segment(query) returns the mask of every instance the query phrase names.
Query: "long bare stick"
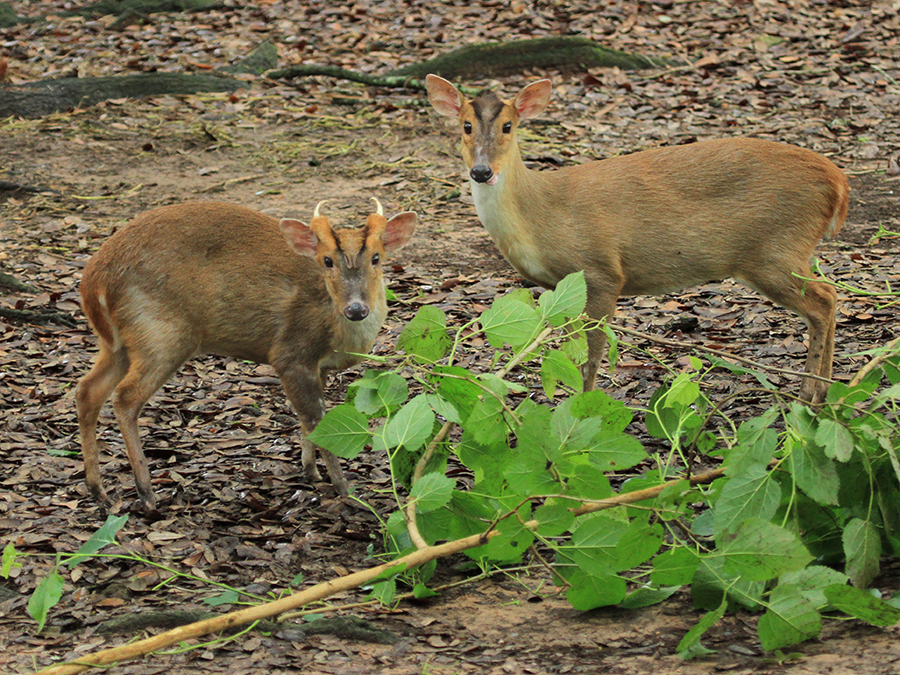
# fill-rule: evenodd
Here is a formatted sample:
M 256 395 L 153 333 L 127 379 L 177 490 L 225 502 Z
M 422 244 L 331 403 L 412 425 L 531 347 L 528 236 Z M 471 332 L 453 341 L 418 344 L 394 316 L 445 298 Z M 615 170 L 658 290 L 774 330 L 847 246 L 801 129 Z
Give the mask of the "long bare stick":
M 92 668 L 135 659 L 177 643 L 274 616 L 344 591 L 359 587 L 375 579 L 392 568 L 400 566 L 400 570 L 414 569 L 433 560 L 485 544 L 497 531 L 490 531 L 447 543 L 418 550 L 394 561 L 319 584 L 303 591 L 267 604 L 251 607 L 180 627 L 149 638 L 84 656 L 75 661 L 50 667 L 41 671 L 36 675 L 73 675 Z
M 338 593 L 353 589 L 372 581 L 391 569 L 399 566 L 401 570 L 413 569 L 434 560 L 486 544 L 494 536 L 500 532 L 492 526 L 486 532 L 443 544 L 417 550 L 406 556 L 373 568 L 321 583 L 311 588 L 273 602 L 248 608 L 177 628 L 147 639 L 87 655 L 74 662 L 55 665 L 41 671 L 35 675 L 73 675 L 92 668 L 134 659 L 177 643 L 281 614 Z M 657 486 L 587 503 L 570 511 L 577 516 L 653 498 L 682 479 L 677 479 Z M 691 485 L 707 483 L 723 475 L 725 470 L 718 468 L 689 478 Z M 537 528 L 537 521 L 528 521 L 525 527 Z

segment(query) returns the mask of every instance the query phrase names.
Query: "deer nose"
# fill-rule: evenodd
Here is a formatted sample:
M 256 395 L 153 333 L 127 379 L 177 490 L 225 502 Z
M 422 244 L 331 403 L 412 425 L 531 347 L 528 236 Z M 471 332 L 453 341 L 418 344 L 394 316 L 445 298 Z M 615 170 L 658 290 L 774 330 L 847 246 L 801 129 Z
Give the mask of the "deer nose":
M 479 183 L 486 183 L 493 177 L 493 172 L 489 165 L 480 164 L 473 167 L 470 171 L 470 175 L 473 180 Z
M 369 313 L 369 307 L 361 302 L 353 302 L 344 307 L 343 313 L 346 318 L 352 321 L 360 321 L 366 318 Z

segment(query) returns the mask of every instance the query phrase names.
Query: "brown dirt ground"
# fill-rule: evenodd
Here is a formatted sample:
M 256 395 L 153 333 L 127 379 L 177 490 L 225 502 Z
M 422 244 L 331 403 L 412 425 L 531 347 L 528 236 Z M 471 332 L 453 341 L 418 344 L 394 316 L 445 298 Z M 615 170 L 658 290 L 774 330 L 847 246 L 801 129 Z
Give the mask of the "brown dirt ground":
M 50 304 L 82 320 L 77 304 L 78 271 L 113 228 L 150 207 L 186 200 L 220 198 L 274 214 L 307 217 L 316 201 L 331 199 L 333 212 L 349 223 L 367 211 L 369 195 L 377 195 L 391 212 L 414 208 L 422 218 L 414 244 L 398 254 L 391 284 L 408 306 L 396 307 L 375 351 L 388 354 L 404 319 L 425 301 L 464 316 L 519 281 L 478 224 L 461 179 L 452 133 L 414 100 L 399 101 L 396 110 L 365 115 L 332 105 L 310 115 L 272 94 L 255 99 L 255 115 L 241 114 L 222 96 L 117 103 L 4 128 L 3 159 L 25 183 L 53 188 L 58 194 L 7 194 L 0 222 L 0 265 L 41 289 L 40 296 L 2 296 L 0 302 L 32 308 Z M 686 592 L 659 606 L 635 611 L 608 609 L 578 613 L 550 591 L 541 572 L 494 576 L 394 610 L 358 610 L 359 614 L 401 638 L 394 645 L 374 645 L 331 636 L 247 635 L 229 644 L 123 665 L 114 672 L 243 673 L 597 673 L 845 673 L 883 675 L 900 672 L 899 627 L 879 631 L 854 621 L 828 621 L 821 640 L 797 646 L 794 659 L 779 663 L 760 650 L 751 613 L 727 616 L 703 642 L 718 652 L 690 663 L 679 660 L 674 647 L 699 616 Z M 300 484 L 291 456 L 291 414 L 277 386 L 257 386 L 271 371 L 217 359 L 200 359 L 186 366 L 148 407 L 142 424 L 158 490 L 171 517 L 154 522 L 133 516 L 121 538 L 172 564 L 241 586 L 255 582 L 282 588 L 299 571 L 310 584 L 370 565 L 365 546 L 376 541 L 374 517 L 336 499 L 328 486 Z M 95 343 L 83 322 L 73 329 L 0 323 L 0 352 L 5 360 L 0 445 L 0 535 L 28 552 L 73 551 L 103 520 L 85 492 L 77 454 L 77 438 L 71 386 L 88 367 Z M 134 578 L 143 567 L 94 562 L 68 575 L 64 597 L 41 636 L 24 614 L 24 596 L 0 603 L 0 671 L 20 672 L 124 641 L 96 634 L 97 623 L 107 615 L 199 601 L 203 591 L 189 585 L 167 592 L 136 588 Z M 741 287 L 726 283 L 672 297 L 701 318 L 701 334 L 680 336 L 687 341 L 711 339 L 751 358 L 795 369 L 803 361 L 802 325 Z M 892 240 L 868 243 L 880 223 L 896 231 L 899 184 L 864 168 L 853 180 L 852 211 L 844 232 L 820 251 L 836 276 L 866 286 L 897 275 Z M 852 353 L 882 343 L 894 329 L 888 317 L 858 299 L 847 298 L 839 317 L 836 377 L 846 379 L 866 360 Z M 664 374 L 631 350 L 605 387 L 630 403 L 640 404 Z M 362 497 L 384 516 L 389 508 L 382 458 L 365 454 L 349 468 Z M 113 456 L 104 460 L 108 486 L 122 498 L 133 496 L 131 476 L 110 414 L 102 419 Z M 620 322 L 657 333 L 665 300 L 622 300 Z M 11 586 L 29 593 L 48 561 L 29 558 Z M 887 593 L 900 589 L 899 568 L 890 565 L 875 585 Z M 439 581 L 457 580 L 465 575 L 461 558 L 442 563 Z M 225 406 L 193 413 L 184 402 L 206 396 Z M 329 388 L 329 402 L 339 401 L 353 370 Z M 717 385 L 725 392 L 736 385 L 730 375 Z M 723 306 L 742 311 L 719 318 Z

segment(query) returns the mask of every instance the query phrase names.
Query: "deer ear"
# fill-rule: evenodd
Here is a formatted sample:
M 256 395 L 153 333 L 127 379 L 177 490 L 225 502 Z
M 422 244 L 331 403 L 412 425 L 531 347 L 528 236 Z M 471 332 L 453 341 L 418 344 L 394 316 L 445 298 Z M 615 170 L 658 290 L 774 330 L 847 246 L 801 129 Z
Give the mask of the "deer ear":
M 279 225 L 282 233 L 288 245 L 298 254 L 310 257 L 316 256 L 318 238 L 308 226 L 299 220 L 285 218 L 280 221 Z
M 552 91 L 551 82 L 547 78 L 531 83 L 520 91 L 515 100 L 515 106 L 518 114 L 521 119 L 527 119 L 538 115 L 545 110 L 549 102 Z
M 436 75 L 428 74 L 426 77 L 426 88 L 429 101 L 434 109 L 440 114 L 446 116 L 454 118 L 458 117 L 461 106 L 462 97 L 456 88 L 448 81 Z
M 385 226 L 384 232 L 382 236 L 382 240 L 385 252 L 388 253 L 401 249 L 408 243 L 415 230 L 417 222 L 417 215 L 413 212 L 403 212 L 390 219 Z

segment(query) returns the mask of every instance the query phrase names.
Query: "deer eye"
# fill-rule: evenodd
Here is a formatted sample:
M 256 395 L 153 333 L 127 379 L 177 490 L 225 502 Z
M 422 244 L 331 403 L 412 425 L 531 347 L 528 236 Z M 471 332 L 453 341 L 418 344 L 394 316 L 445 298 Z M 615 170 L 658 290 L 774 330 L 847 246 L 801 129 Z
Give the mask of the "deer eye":
M 323 261 L 326 268 L 332 268 L 334 267 L 334 263 L 332 258 L 327 256 L 325 256 Z
M 511 122 L 506 122 L 502 127 L 502 133 L 507 134 L 511 133 L 512 128 L 511 126 Z
M 466 121 L 463 126 L 465 134 L 470 135 L 472 132 L 472 127 L 473 129 L 471 122 Z
M 380 261 L 380 256 L 378 253 L 374 253 L 372 257 L 372 263 L 373 265 L 377 265 Z

